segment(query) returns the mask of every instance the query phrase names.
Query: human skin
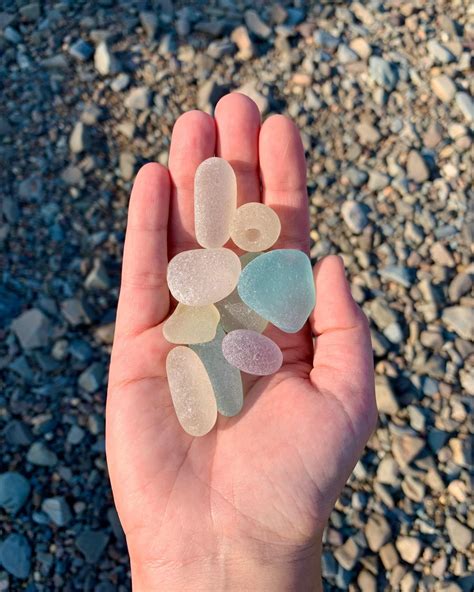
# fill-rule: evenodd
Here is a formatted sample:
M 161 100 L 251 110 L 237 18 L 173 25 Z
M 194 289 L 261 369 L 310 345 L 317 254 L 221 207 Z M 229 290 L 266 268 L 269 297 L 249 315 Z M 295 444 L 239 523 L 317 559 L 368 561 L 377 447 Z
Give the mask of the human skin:
M 173 309 L 165 279 L 168 260 L 181 251 L 196 248 L 193 224 L 193 177 L 199 163 L 215 154 L 228 160 L 236 171 L 239 204 L 259 200 L 275 209 L 282 221 L 282 233 L 275 248 L 309 249 L 309 223 L 305 158 L 299 132 L 291 120 L 281 115 L 272 115 L 261 124 L 259 112 L 253 100 L 235 92 L 220 99 L 213 117 L 197 110 L 180 115 L 173 129 L 168 168 L 156 163 L 146 164 L 137 175 L 130 200 L 121 285 L 109 379 L 106 431 L 107 458 L 115 502 L 127 540 L 134 591 L 252 591 L 321 590 L 320 562 L 323 530 L 339 493 L 360 456 L 376 422 L 372 352 L 367 320 L 351 296 L 340 257 L 327 256 L 315 265 L 316 306 L 306 326 L 297 334 L 286 334 L 271 326 L 266 332 L 283 350 L 284 363 L 276 375 L 248 378 L 243 412 L 234 418 L 219 417 L 215 428 L 204 437 L 192 437 L 182 430 L 173 410 L 165 372 L 166 355 L 172 347 L 162 336 L 162 324 Z

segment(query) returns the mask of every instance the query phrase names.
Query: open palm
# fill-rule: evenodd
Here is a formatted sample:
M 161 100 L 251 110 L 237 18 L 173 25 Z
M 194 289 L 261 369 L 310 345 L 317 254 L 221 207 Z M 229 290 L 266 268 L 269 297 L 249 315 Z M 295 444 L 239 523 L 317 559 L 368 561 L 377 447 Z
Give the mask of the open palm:
M 341 260 L 331 255 L 315 265 L 316 309 L 306 327 L 297 334 L 286 334 L 271 326 L 265 333 L 277 342 L 284 354 L 283 367 L 273 376 L 246 378 L 246 393 L 243 411 L 235 418 L 219 417 L 216 427 L 204 437 L 194 438 L 182 431 L 174 412 L 166 380 L 165 359 L 171 347 L 162 336 L 162 323 L 171 313 L 166 278 L 167 261 L 178 252 L 198 247 L 194 239 L 193 184 L 195 169 L 205 159 L 216 154 L 228 160 L 236 172 L 239 204 L 260 200 L 277 211 L 282 222 L 282 234 L 275 248 L 308 249 L 309 227 L 304 153 L 298 131 L 292 122 L 279 114 L 268 118 L 262 126 L 257 106 L 245 96 L 233 92 L 219 101 L 213 117 L 197 110 L 183 114 L 174 125 L 168 169 L 158 164 L 147 164 L 137 175 L 130 203 L 119 307 L 110 373 L 107 407 L 107 456 L 115 500 L 128 543 L 136 590 L 272 589 L 272 565 L 283 565 L 291 578 L 303 578 L 303 566 L 314 561 L 328 515 L 373 428 L 376 416 L 370 338 L 365 318 L 350 295 Z M 239 566 L 267 570 L 255 587 L 245 588 L 243 576 L 236 576 Z M 191 573 L 203 575 L 201 585 L 197 579 L 190 580 Z

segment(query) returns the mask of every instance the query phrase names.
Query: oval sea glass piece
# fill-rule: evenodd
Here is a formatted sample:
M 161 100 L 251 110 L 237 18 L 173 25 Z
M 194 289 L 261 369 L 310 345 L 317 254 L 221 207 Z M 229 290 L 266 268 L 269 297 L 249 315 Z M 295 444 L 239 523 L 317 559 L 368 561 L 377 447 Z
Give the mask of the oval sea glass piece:
M 229 240 L 231 223 L 236 209 L 237 199 L 237 187 L 235 174 L 230 164 L 224 159 L 217 157 L 212 157 L 203 161 L 196 170 L 194 182 L 194 203 L 196 240 L 202 247 L 209 248 L 221 247 Z
M 188 347 L 178 346 L 169 352 L 166 361 L 166 370 L 171 397 L 178 420 L 185 431 L 192 436 L 202 436 L 208 433 L 213 427 L 217 418 L 217 406 L 211 382 L 206 370 L 198 355 Z
M 261 376 L 272 374 L 281 367 L 283 359 L 282 353 L 279 347 L 269 338 L 254 331 L 246 330 L 235 330 L 226 335 L 222 343 L 222 349 L 225 359 L 234 366 L 247 373 Z
M 279 218 L 275 211 L 262 203 L 252 202 L 241 206 L 236 210 L 231 227 L 231 237 L 234 243 L 240 248 L 250 252 L 259 252 L 270 248 L 276 241 L 280 235 L 281 225 Z
M 225 248 L 217 249 L 198 249 L 181 252 L 169 262 L 167 273 L 168 288 L 177 301 L 190 306 L 202 306 L 215 303 L 229 295 L 236 287 L 241 269 L 241 264 L 238 256 L 230 250 Z
M 163 335 L 168 342 L 175 344 L 192 344 L 209 342 L 214 339 L 220 316 L 219 312 L 216 307 L 212 304 L 204 306 L 189 306 L 178 302 L 176 309 L 163 325 Z
M 242 408 L 243 402 L 243 390 L 241 374 L 237 368 L 228 363 L 223 354 L 222 349 L 222 342 L 225 336 L 223 329 L 219 325 L 217 329 L 216 336 L 211 342 L 191 346 L 194 352 L 196 352 L 203 363 L 206 369 L 212 385 L 217 404 L 218 412 L 225 416 L 233 416 L 239 413 Z
M 315 304 L 315 291 L 311 263 L 308 257 L 303 252 L 292 249 L 280 249 L 261 254 L 255 259 L 246 265 L 241 274 L 238 285 L 238 292 L 244 303 L 254 310 L 261 316 L 285 332 L 292 333 L 299 331 L 305 324 Z

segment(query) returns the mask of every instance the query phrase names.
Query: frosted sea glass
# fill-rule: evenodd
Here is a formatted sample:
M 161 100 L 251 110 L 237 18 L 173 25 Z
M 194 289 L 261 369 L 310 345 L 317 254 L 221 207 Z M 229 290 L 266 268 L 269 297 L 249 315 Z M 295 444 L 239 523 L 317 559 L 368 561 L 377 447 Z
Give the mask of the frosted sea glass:
M 285 332 L 292 333 L 296 332 L 302 328 L 315 305 L 315 291 L 311 264 L 309 259 L 303 252 L 292 249 L 282 249 L 263 253 L 245 267 L 241 273 L 238 285 L 238 293 L 244 302 L 264 318 Z
M 235 330 L 226 335 L 222 343 L 222 349 L 225 359 L 234 366 L 247 373 L 257 375 L 266 375 L 273 374 L 281 367 L 283 358 L 280 348 L 270 339 L 254 331 L 244 330 Z
M 203 363 L 206 369 L 213 387 L 219 413 L 225 416 L 233 416 L 240 412 L 243 404 L 243 389 L 241 375 L 239 370 L 227 362 L 222 353 L 222 344 L 225 334 L 222 328 L 218 326 L 216 336 L 212 341 L 192 346 L 193 351 L 195 351 Z
M 194 185 L 195 225 L 196 240 L 202 246 L 208 248 L 215 248 L 223 246 L 229 240 L 231 223 L 236 209 L 237 199 L 237 187 L 235 174 L 231 166 L 226 160 L 216 157 L 212 157 L 203 161 L 198 167 L 195 174 Z
M 181 252 L 169 262 L 167 273 L 167 281 L 170 292 L 179 302 L 192 306 L 201 306 L 214 303 L 228 296 L 236 287 L 241 269 L 241 264 L 237 255 L 228 249 L 219 248 L 217 249 L 198 249 Z
M 163 329 L 163 335 L 168 342 L 175 344 L 192 344 L 209 342 L 215 337 L 216 331 L 220 316 L 219 312 L 213 304 L 202 306 L 190 306 L 179 303 L 173 313 L 164 324 Z
M 271 247 L 276 241 L 280 235 L 281 227 L 279 218 L 275 211 L 261 203 L 252 202 L 244 204 L 237 209 L 233 218 L 231 228 L 231 237 L 234 243 L 240 248 L 250 252 L 257 252 L 265 250 Z
M 236 289 L 231 294 L 215 304 L 220 314 L 220 323 L 226 333 L 238 329 L 246 329 L 253 330 L 259 333 L 263 332 L 267 326 L 268 322 L 257 313 L 246 305 L 240 297 Z
M 203 436 L 213 428 L 217 418 L 217 407 L 212 385 L 204 365 L 196 353 L 187 347 L 178 346 L 169 352 L 166 362 L 166 368 L 169 387 L 172 400 L 179 423 L 187 433 L 193 436 Z

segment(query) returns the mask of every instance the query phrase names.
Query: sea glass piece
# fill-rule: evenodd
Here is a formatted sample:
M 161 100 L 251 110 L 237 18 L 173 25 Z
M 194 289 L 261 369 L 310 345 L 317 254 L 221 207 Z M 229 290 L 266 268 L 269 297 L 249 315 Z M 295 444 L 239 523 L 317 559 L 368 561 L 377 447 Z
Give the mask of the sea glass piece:
M 227 334 L 223 340 L 222 345 L 223 355 L 228 362 L 237 368 L 247 373 L 257 375 L 269 375 L 274 373 L 281 367 L 283 358 L 282 353 L 277 344 L 267 337 L 260 334 L 254 331 L 246 330 L 236 330 Z
M 215 304 L 220 314 L 220 322 L 225 332 L 228 333 L 231 331 L 239 329 L 247 329 L 262 333 L 267 326 L 268 322 L 257 313 L 245 304 L 240 297 L 236 289 L 231 294 Z
M 194 187 L 195 227 L 196 240 L 204 248 L 216 248 L 221 247 L 229 240 L 231 224 L 236 209 L 237 199 L 237 187 L 235 174 L 230 164 L 224 159 L 217 157 L 212 157 L 203 161 L 198 167 L 195 174 Z
M 203 436 L 213 428 L 217 418 L 217 406 L 211 382 L 206 370 L 198 355 L 188 347 L 178 346 L 169 352 L 166 361 L 166 370 L 171 397 L 179 423 L 187 433 L 193 436 Z
M 164 324 L 163 329 L 163 335 L 168 342 L 175 344 L 192 344 L 209 342 L 214 339 L 220 316 L 219 312 L 213 304 L 202 306 L 190 306 L 179 303 L 173 313 Z
M 315 288 L 310 260 L 303 252 L 292 249 L 281 249 L 264 253 L 246 265 L 241 274 L 238 285 L 238 292 L 243 302 L 264 318 L 285 332 L 292 333 L 296 332 L 303 327 L 315 304 Z
M 238 256 L 231 250 L 224 248 L 216 249 L 198 249 L 181 252 L 169 262 L 167 274 L 168 286 L 172 295 L 180 302 L 192 306 L 202 306 L 214 303 L 228 296 L 236 288 L 241 269 L 241 264 Z
M 276 241 L 280 235 L 281 227 L 279 218 L 275 211 L 262 203 L 252 202 L 240 206 L 236 211 L 232 221 L 231 230 L 231 237 L 234 243 L 242 249 L 251 252 L 259 252 L 270 248 Z
M 203 363 L 206 369 L 212 385 L 217 404 L 218 412 L 225 416 L 233 416 L 239 413 L 243 404 L 243 390 L 241 374 L 237 368 L 229 364 L 222 354 L 222 342 L 225 336 L 224 330 L 219 325 L 214 339 L 207 343 L 198 344 L 191 347 L 195 351 Z

